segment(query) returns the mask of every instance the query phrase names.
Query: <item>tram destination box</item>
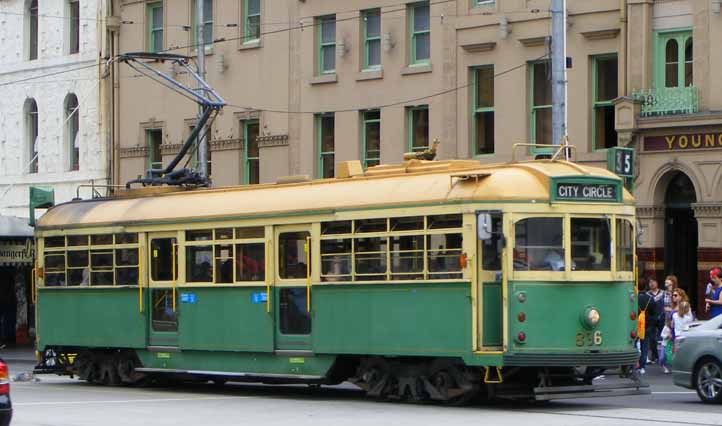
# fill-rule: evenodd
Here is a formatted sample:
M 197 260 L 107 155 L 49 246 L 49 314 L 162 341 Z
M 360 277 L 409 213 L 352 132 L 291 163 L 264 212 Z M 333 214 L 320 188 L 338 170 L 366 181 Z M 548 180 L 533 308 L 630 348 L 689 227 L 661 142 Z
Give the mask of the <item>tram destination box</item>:
M 577 202 L 611 202 L 616 203 L 622 201 L 622 191 L 621 180 L 598 178 L 597 177 L 588 179 L 577 177 L 572 178 L 564 177 L 557 177 L 552 179 L 550 187 L 550 198 L 552 202 L 576 201 Z

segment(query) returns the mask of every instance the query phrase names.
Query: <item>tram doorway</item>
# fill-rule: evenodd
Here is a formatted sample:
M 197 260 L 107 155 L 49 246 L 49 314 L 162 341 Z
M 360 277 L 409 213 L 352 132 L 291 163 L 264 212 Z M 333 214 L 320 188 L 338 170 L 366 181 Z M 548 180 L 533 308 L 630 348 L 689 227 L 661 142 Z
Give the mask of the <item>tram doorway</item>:
M 689 295 L 691 307 L 698 315 L 703 312 L 703 305 L 701 311 L 697 296 L 697 259 L 698 237 L 698 225 L 691 206 L 697 199 L 694 185 L 688 176 L 682 172 L 675 172 L 668 184 L 665 195 L 665 273 L 677 275 L 680 286 Z
M 15 268 L 7 267 L 0 267 L 0 345 L 9 343 L 14 345 L 16 336 L 16 323 L 17 305 L 15 283 Z

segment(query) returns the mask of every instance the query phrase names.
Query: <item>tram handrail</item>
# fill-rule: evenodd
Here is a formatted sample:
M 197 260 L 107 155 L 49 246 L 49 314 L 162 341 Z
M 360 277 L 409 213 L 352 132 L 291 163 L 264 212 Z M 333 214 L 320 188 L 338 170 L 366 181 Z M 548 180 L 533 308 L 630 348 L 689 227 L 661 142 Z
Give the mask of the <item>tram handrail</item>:
M 306 242 L 304 248 L 306 255 L 306 271 L 307 275 L 306 280 L 306 302 L 307 312 L 310 312 L 311 306 L 311 299 L 310 301 L 311 293 L 311 273 L 310 275 L 311 268 L 311 260 L 310 262 L 311 254 L 311 237 L 307 235 Z
M 266 312 L 270 313 L 271 289 L 271 281 L 270 274 L 271 272 L 269 267 L 270 261 L 270 255 L 271 251 L 270 246 L 271 246 L 270 241 L 267 241 L 266 247 L 265 252 L 266 250 L 265 263 L 265 270 L 266 292 Z
M 36 281 L 37 267 L 33 267 L 31 273 L 32 274 L 31 281 L 31 302 L 34 306 L 36 304 L 37 298 L 36 291 L 37 293 L 37 285 Z
M 177 279 L 176 274 L 176 251 L 179 244 L 172 244 L 172 301 L 172 307 L 174 314 L 176 311 L 176 283 Z
M 139 304 L 139 313 L 143 313 L 144 309 L 143 296 L 143 288 L 142 278 L 146 272 L 144 271 L 143 264 L 144 251 L 142 246 L 139 247 L 138 266 L 139 274 L 138 274 Z
M 570 145 L 566 144 L 562 145 L 544 144 L 518 143 L 514 143 L 512 151 L 512 162 L 516 162 L 517 160 L 516 156 L 517 148 L 521 147 L 542 148 L 551 148 L 556 150 L 552 156 L 551 160 L 554 161 L 565 149 L 569 149 L 573 152 L 572 161 L 576 160 L 577 149 L 575 145 Z

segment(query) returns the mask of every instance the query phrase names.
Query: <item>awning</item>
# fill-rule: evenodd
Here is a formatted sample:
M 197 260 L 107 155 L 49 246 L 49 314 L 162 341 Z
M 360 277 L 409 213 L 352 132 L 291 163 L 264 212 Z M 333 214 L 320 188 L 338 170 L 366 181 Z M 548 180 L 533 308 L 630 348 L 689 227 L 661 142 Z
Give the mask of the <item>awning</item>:
M 12 216 L 4 216 L 0 215 L 0 238 L 31 238 L 34 234 L 33 228 L 28 225 L 28 220 L 24 218 L 20 218 Z

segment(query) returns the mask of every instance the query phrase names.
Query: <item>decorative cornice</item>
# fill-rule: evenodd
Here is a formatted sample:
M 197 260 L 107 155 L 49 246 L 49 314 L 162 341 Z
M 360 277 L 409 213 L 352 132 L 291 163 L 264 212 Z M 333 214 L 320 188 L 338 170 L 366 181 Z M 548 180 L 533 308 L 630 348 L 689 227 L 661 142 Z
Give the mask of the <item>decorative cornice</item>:
M 119 151 L 120 157 L 121 158 L 146 157 L 148 153 L 148 148 L 144 146 L 136 146 L 134 147 L 122 148 L 121 147 Z
M 211 151 L 217 151 L 239 150 L 243 149 L 243 140 L 238 138 L 230 139 L 215 140 L 211 142 L 210 147 Z
M 177 144 L 162 144 L 161 147 L 161 155 L 174 155 L 178 153 L 183 144 L 179 143 Z
M 257 139 L 259 148 L 273 147 L 282 146 L 287 146 L 289 143 L 289 138 L 287 134 L 282 135 L 271 135 L 259 136 Z
M 496 42 L 484 42 L 480 43 L 472 43 L 461 45 L 464 50 L 471 53 L 477 53 L 488 52 L 492 50 L 496 47 Z
M 521 38 L 517 39 L 520 43 L 526 47 L 533 47 L 542 46 L 546 43 L 547 37 L 548 36 L 536 36 L 538 37 L 533 37 Z
M 251 110 L 249 111 L 238 111 L 233 113 L 235 119 L 237 120 L 258 119 L 260 118 L 260 111 L 255 110 Z
M 614 29 L 609 29 L 581 32 L 582 35 L 588 40 L 594 41 L 599 40 L 603 40 L 616 38 L 620 32 L 620 28 Z
M 716 203 L 696 203 L 691 205 L 694 212 L 696 218 L 712 218 L 717 219 L 722 218 L 722 204 Z
M 655 219 L 664 218 L 665 214 L 665 208 L 662 206 L 637 206 L 636 211 L 638 217 L 646 219 Z

